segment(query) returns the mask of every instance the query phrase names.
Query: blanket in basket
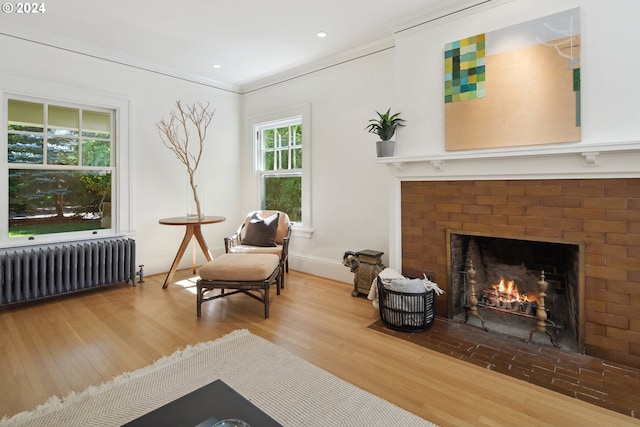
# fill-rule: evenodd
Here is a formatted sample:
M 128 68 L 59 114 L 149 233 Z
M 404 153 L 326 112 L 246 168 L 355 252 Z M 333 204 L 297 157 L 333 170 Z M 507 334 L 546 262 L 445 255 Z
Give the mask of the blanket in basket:
M 424 275 L 424 279 L 410 279 L 404 276 L 395 270 L 390 268 L 385 268 L 378 275 L 386 288 L 392 290 L 399 292 L 413 293 L 434 290 L 437 295 L 443 294 L 444 292 L 436 283 L 432 282 Z M 379 308 L 377 285 L 377 278 L 374 278 L 367 298 L 372 301 L 373 306 L 377 309 Z M 421 282 L 423 287 L 416 286 L 417 281 Z

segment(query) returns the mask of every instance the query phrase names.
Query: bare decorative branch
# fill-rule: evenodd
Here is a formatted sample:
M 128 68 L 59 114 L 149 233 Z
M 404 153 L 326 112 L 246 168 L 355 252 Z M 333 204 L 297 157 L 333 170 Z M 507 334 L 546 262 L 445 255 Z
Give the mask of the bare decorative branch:
M 202 218 L 203 214 L 197 190 L 197 184 L 195 181 L 195 173 L 200 163 L 201 159 L 208 127 L 211 122 L 216 109 L 210 110 L 209 103 L 205 105 L 199 102 L 194 104 L 184 104 L 180 101 L 176 101 L 176 110 L 171 111 L 168 123 L 164 118 L 156 124 L 163 144 L 175 154 L 179 161 L 186 166 L 189 178 L 189 182 L 192 190 L 198 217 Z M 198 139 L 198 147 L 190 146 L 190 128 L 195 128 Z

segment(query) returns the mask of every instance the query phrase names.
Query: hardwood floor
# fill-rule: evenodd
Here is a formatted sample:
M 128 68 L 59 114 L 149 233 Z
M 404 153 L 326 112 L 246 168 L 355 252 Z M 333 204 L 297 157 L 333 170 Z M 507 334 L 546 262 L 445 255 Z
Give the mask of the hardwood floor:
M 118 374 L 140 368 L 187 345 L 214 339 L 236 329 L 245 328 L 356 385 L 442 426 L 599 426 L 640 425 L 637 420 L 441 354 L 368 328 L 379 316 L 367 299 L 350 297 L 352 286 L 292 271 L 286 277 L 286 287 L 278 297 L 272 289 L 270 319 L 264 319 L 262 304 L 241 294 L 203 304 L 201 319 L 196 318 L 194 280 L 187 269 L 176 274 L 177 283 L 162 290 L 164 275 L 146 277 L 144 283 L 136 286 L 120 286 L 0 311 L 0 417 L 31 409 L 53 395 L 62 396 L 108 380 Z

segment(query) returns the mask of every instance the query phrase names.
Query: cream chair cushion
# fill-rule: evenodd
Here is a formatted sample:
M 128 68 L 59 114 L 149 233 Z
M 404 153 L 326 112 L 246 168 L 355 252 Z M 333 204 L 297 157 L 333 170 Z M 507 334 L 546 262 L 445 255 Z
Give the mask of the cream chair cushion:
M 238 245 L 240 246 L 235 246 L 229 249 L 229 252 L 235 254 L 273 254 L 281 256 L 282 252 L 282 245 L 277 245 L 274 247 L 262 247 L 256 246 Z
M 271 254 L 222 254 L 210 261 L 200 268 L 199 273 L 201 279 L 213 281 L 260 281 L 267 278 L 278 268 L 279 262 L 279 256 Z

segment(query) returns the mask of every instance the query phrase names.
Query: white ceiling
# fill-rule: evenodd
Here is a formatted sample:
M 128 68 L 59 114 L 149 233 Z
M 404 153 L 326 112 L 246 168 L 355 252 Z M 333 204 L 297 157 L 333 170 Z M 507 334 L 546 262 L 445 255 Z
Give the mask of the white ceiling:
M 42 0 L 46 10 L 38 14 L 0 13 L 0 34 L 27 39 L 147 69 L 206 82 L 226 88 L 240 88 L 248 84 L 321 59 L 339 55 L 367 46 L 393 40 L 393 23 L 404 22 L 458 4 L 469 4 L 470 0 L 396 0 L 392 2 L 377 0 L 324 0 L 320 1 L 296 0 L 172 0 Z M 322 39 L 315 36 L 317 31 L 326 31 L 329 35 Z M 213 64 L 220 64 L 222 68 L 214 69 Z M 475 4 L 488 2 L 476 0 Z

